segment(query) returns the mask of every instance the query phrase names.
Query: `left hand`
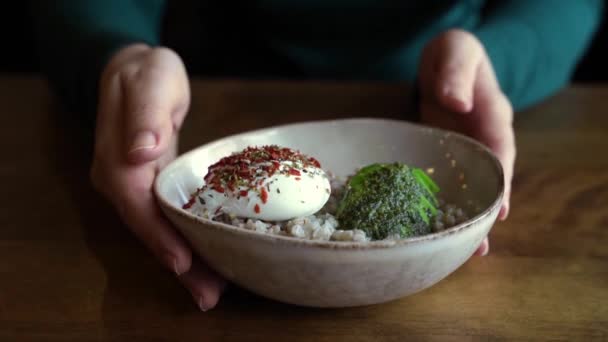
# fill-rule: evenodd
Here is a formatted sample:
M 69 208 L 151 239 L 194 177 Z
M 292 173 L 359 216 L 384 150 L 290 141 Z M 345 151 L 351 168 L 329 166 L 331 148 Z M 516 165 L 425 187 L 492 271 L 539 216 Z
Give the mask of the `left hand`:
M 505 220 L 509 214 L 511 185 L 516 152 L 515 139 L 512 125 L 513 111 L 510 102 L 500 88 L 490 61 L 481 42 L 471 33 L 461 30 L 453 29 L 443 33 L 428 43 L 423 52 L 419 69 L 419 82 L 421 98 L 420 106 L 422 122 L 432 125 L 460 132 L 476 139 L 490 148 L 501 162 L 505 178 L 505 194 L 499 216 L 499 220 Z M 490 249 L 487 237 L 477 250 L 476 255 L 486 255 Z
M 205 312 L 216 305 L 225 286 L 225 281 L 196 257 L 187 242 L 162 214 L 152 190 L 156 174 L 176 156 L 179 129 L 188 111 L 190 100 L 190 87 L 185 67 L 180 57 L 174 51 L 160 47 L 152 47 L 142 44 L 133 44 L 124 47 L 116 52 L 105 67 L 100 79 L 100 94 L 96 128 L 95 149 L 91 171 L 91 179 L 96 189 L 112 203 L 129 229 L 140 239 L 168 270 L 174 272 L 180 282 L 188 289 L 197 305 Z

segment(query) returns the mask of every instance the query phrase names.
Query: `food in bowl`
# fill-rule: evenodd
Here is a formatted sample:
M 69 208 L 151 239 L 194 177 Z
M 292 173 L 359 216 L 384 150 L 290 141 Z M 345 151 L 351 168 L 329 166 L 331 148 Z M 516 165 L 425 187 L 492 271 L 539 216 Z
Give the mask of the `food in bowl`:
M 504 177 L 499 162 L 489 149 L 466 136 L 396 120 L 374 119 L 347 119 L 341 120 L 301 123 L 272 127 L 222 138 L 203 145 L 177 158 L 165 167 L 156 178 L 154 189 L 160 208 L 197 254 L 212 268 L 228 280 L 256 294 L 282 302 L 313 307 L 347 307 L 376 304 L 407 296 L 432 286 L 453 272 L 470 258 L 491 229 L 498 215 L 504 192 Z M 324 207 L 335 210 L 342 195 L 335 182 L 342 184 L 360 168 L 370 164 L 399 162 L 422 168 L 442 188 L 436 195 L 440 203 L 438 213 L 429 221 L 434 225 L 437 220 L 451 228 L 431 234 L 404 239 L 390 239 L 361 242 L 326 241 L 292 237 L 287 233 L 260 233 L 232 226 L 221 221 L 205 219 L 181 208 L 194 191 L 203 186 L 208 167 L 226 156 L 250 146 L 270 145 L 290 146 L 317 158 L 330 180 L 331 195 Z M 441 203 L 441 198 L 466 210 L 470 220 L 453 226 L 457 209 Z M 241 222 L 258 221 L 270 227 L 278 223 L 285 230 L 285 222 L 267 222 L 256 219 L 237 219 Z
M 353 241 L 361 242 L 375 240 L 407 238 L 432 233 L 465 221 L 468 217 L 464 210 L 448 205 L 436 197 L 440 189 L 424 171 L 400 163 L 367 165 L 346 179 L 337 178 L 331 172 L 323 170 L 316 159 L 289 148 L 272 145 L 257 147 L 250 147 L 221 159 L 209 167 L 202 187 L 195 190 L 183 208 L 198 216 L 246 229 L 260 232 L 314 240 Z
M 427 234 L 431 232 L 430 219 L 437 213 L 438 201 L 435 195 L 440 189 L 421 169 L 411 168 L 401 162 L 393 164 L 373 164 L 365 167 L 358 171 L 348 182 L 345 193 L 339 204 L 337 211 L 337 219 L 346 227 L 357 227 L 370 235 L 372 239 L 378 240 L 390 237 L 404 238 Z

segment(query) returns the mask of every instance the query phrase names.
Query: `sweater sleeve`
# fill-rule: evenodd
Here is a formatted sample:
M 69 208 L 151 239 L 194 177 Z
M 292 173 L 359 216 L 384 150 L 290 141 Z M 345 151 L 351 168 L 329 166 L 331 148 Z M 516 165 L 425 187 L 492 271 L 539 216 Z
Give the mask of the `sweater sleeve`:
M 30 9 L 34 20 L 42 69 L 48 78 L 53 89 L 67 109 L 72 112 L 87 115 L 87 119 L 92 119 L 96 110 L 98 81 L 102 70 L 114 51 L 126 45 L 139 42 L 155 45 L 159 43 L 159 34 L 165 1 L 159 0 L 57 0 L 53 1 L 31 0 Z
M 560 89 L 569 81 L 578 61 L 582 56 L 600 22 L 603 4 L 602 0 L 511 0 L 498 3 L 488 14 L 483 17 L 480 24 L 474 32 L 483 44 L 493 65 L 502 89 L 512 102 L 515 109 L 519 110 L 536 103 Z

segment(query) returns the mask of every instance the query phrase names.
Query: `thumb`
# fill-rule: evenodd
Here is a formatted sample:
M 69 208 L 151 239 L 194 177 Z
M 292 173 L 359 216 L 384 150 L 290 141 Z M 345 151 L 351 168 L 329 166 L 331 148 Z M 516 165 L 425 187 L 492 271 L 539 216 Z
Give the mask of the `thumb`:
M 155 160 L 165 153 L 169 147 L 173 136 L 181 124 L 189 106 L 189 91 L 187 78 L 180 60 L 177 65 L 160 61 L 161 65 L 150 65 L 145 62 L 138 70 L 127 76 L 122 77 L 123 81 L 125 108 L 124 118 L 125 136 L 125 147 L 128 160 L 133 163 L 142 163 Z
M 450 30 L 440 36 L 436 42 L 436 48 L 434 65 L 436 69 L 436 75 L 434 89 L 435 95 L 439 102 L 448 109 L 456 112 L 465 113 L 471 111 L 473 104 L 473 90 L 479 65 L 484 53 L 483 49 L 474 36 L 467 32 L 459 30 Z

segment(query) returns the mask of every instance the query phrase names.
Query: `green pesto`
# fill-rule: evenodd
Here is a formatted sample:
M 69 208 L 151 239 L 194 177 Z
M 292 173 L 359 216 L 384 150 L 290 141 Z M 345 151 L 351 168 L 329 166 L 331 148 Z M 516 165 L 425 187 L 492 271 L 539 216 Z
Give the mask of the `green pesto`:
M 440 189 L 421 169 L 411 168 L 401 162 L 393 164 L 373 164 L 363 168 L 349 180 L 345 193 L 338 206 L 337 215 L 342 229 L 361 229 L 374 240 L 384 239 L 391 236 L 397 236 L 405 238 L 427 234 L 431 232 L 430 219 L 436 214 L 438 203 L 435 195 Z

